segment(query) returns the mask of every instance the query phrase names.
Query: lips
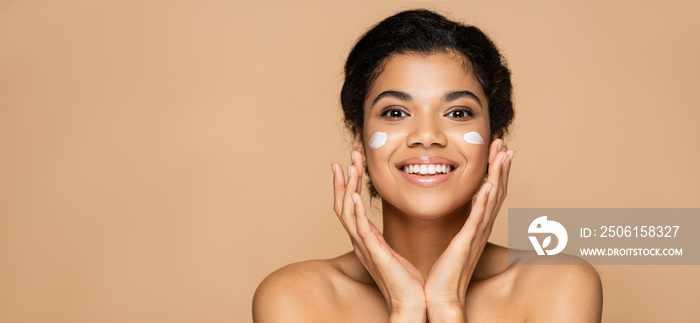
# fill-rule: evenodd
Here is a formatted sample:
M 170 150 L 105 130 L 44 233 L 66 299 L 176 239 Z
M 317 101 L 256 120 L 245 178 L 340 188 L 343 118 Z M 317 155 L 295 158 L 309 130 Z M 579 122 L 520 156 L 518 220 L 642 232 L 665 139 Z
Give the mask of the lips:
M 408 181 L 416 185 L 426 187 L 434 186 L 442 183 L 449 179 L 453 173 L 459 166 L 456 162 L 440 156 L 420 156 L 407 159 L 396 164 L 397 168 Z

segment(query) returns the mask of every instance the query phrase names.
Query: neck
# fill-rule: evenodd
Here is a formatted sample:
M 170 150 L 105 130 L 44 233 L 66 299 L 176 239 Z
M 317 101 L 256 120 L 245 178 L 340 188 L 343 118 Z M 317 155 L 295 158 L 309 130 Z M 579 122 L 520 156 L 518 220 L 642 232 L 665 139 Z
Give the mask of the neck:
M 447 247 L 453 238 L 460 230 L 464 224 L 471 209 L 471 203 L 448 214 L 430 219 L 418 218 L 401 211 L 382 199 L 383 217 L 383 235 L 387 243 L 397 252 L 409 261 L 422 273 L 423 277 L 427 277 L 433 265 Z

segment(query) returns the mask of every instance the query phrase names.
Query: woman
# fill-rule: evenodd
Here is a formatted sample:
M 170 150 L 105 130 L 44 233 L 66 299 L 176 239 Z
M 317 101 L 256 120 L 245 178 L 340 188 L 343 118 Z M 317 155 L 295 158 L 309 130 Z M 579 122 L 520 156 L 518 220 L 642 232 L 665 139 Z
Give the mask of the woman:
M 355 136 L 347 180 L 340 164 L 332 164 L 335 198 L 334 209 L 352 242 L 353 251 L 332 259 L 308 261 L 287 266 L 273 273 L 261 283 L 254 298 L 253 313 L 256 322 L 496 322 L 600 322 L 602 306 L 602 290 L 598 275 L 591 266 L 526 266 L 533 258 L 532 253 L 520 253 L 514 264 L 508 264 L 508 249 L 487 242 L 496 216 L 505 197 L 514 151 L 505 149 L 503 139 L 513 118 L 510 73 L 495 45 L 477 28 L 456 23 L 428 10 L 412 10 L 399 13 L 382 21 L 361 38 L 349 55 L 345 68 L 346 77 L 341 96 L 346 123 Z M 364 172 L 368 175 L 372 197 L 381 197 L 384 226 L 383 234 L 368 220 L 360 193 Z

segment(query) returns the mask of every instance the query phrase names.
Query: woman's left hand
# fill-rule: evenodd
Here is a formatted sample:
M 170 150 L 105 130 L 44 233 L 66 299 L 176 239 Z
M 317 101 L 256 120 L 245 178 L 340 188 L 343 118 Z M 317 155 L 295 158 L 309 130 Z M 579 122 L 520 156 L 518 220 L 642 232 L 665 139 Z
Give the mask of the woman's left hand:
M 490 167 L 488 179 L 481 188 L 466 222 L 433 266 L 426 280 L 424 288 L 428 317 L 431 322 L 453 322 L 466 321 L 466 296 L 469 283 L 492 230 L 495 219 L 506 196 L 509 171 L 514 154 L 513 150 L 501 151 L 503 140 L 497 139 L 492 144 L 489 160 Z

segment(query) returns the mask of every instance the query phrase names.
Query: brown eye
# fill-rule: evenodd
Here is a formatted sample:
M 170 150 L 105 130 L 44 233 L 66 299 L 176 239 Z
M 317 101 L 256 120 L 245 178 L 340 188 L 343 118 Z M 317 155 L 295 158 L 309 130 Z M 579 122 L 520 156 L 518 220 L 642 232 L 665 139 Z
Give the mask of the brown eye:
M 467 109 L 458 109 L 460 110 L 455 110 L 447 114 L 448 117 L 458 119 L 465 118 L 469 117 L 473 115 L 471 111 Z
M 400 109 L 394 108 L 386 110 L 382 113 L 382 116 L 388 117 L 393 119 L 404 118 L 402 117 L 406 117 L 409 115 L 407 113 Z

